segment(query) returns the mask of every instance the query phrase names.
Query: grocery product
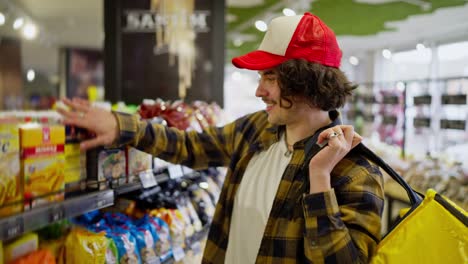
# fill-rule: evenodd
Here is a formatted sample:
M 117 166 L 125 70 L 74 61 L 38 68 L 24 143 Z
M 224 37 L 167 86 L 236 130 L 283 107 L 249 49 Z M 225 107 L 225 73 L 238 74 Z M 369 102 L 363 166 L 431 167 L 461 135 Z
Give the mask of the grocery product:
M 16 239 L 12 242 L 5 245 L 4 250 L 4 257 L 5 263 L 8 263 L 19 258 L 37 250 L 39 246 L 39 242 L 38 235 L 34 233 L 30 233 L 22 236 Z
M 24 191 L 25 203 L 30 203 L 31 207 L 35 207 L 42 204 L 64 200 L 65 167 L 65 157 L 64 153 L 65 135 L 65 127 L 60 125 L 43 126 L 36 123 L 29 123 L 20 126 L 21 167 L 21 172 L 24 183 Z
M 6 216 L 20 212 L 23 210 L 23 206 L 22 202 L 23 196 L 23 186 L 21 182 L 20 173 L 19 132 L 16 118 L 0 118 L 0 217 Z

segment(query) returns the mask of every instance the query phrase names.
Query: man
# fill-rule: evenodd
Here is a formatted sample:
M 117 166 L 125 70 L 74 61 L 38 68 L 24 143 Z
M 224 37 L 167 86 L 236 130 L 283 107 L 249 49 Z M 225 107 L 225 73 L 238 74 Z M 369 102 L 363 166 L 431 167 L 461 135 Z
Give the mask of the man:
M 75 111 L 69 112 L 61 111 L 66 123 L 83 127 L 96 132 L 96 138 L 83 143 L 84 149 L 100 145 L 129 144 L 174 163 L 180 163 L 193 168 L 203 168 L 209 166 L 228 166 L 228 172 L 210 229 L 202 263 L 360 263 L 369 261 L 380 238 L 380 222 L 383 205 L 382 177 L 377 167 L 350 150 L 361 141 L 361 137 L 354 132 L 352 126 L 339 125 L 339 115 L 336 110 L 344 104 L 346 98 L 354 88 L 339 69 L 341 54 L 334 33 L 317 17 L 309 13 L 300 16 L 280 17 L 273 20 L 258 50 L 233 59 L 234 66 L 259 71 L 260 78 L 256 93 L 266 104 L 266 109 L 241 118 L 221 128 L 208 128 L 201 133 L 181 131 L 141 121 L 135 116 L 116 113 L 111 114 L 92 107 L 80 100 L 64 100 Z

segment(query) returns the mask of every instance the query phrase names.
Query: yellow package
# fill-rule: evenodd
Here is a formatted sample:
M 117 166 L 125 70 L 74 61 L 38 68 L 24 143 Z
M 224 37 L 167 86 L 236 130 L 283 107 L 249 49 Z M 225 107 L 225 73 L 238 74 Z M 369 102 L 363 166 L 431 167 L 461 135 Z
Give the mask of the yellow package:
M 3 251 L 3 244 L 1 240 L 0 243 L 0 264 L 4 264 L 4 258 L 3 254 L 4 256 Z
M 79 143 L 66 143 L 65 146 L 65 184 L 77 182 L 86 179 L 86 156 L 85 152 L 81 151 Z
M 0 119 L 0 217 L 6 216 L 21 212 L 23 209 L 22 198 L 23 200 L 23 187 L 21 182 L 20 173 L 19 137 L 18 125 L 14 119 L 10 118 Z
M 109 244 L 109 240 L 105 237 L 104 233 L 97 234 L 81 229 L 76 228 L 72 230 L 66 239 L 65 246 L 65 258 L 67 264 L 84 264 L 105 263 L 106 259 L 106 252 Z
M 25 125 L 20 126 L 21 167 L 21 172 L 24 183 L 24 195 L 26 204 L 31 200 L 31 207 L 35 207 L 39 205 L 63 200 L 64 196 L 65 162 L 64 148 L 65 138 L 65 127 L 60 125 L 42 126 L 34 123 L 30 123 Z
M 4 257 L 5 263 L 8 263 L 32 252 L 37 250 L 39 242 L 38 239 L 38 235 L 34 233 L 31 233 L 24 235 L 12 242 L 5 246 L 4 253 Z

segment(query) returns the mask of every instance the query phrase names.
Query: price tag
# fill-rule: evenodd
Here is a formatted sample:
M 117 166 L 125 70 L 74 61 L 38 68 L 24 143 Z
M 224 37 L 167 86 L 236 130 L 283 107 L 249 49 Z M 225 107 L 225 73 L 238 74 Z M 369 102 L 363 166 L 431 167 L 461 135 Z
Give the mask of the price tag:
M 142 183 L 143 188 L 149 188 L 154 186 L 158 184 L 157 183 L 153 173 L 151 172 L 153 171 L 145 171 L 139 173 L 140 182 Z
M 172 165 L 168 167 L 168 169 L 169 175 L 171 179 L 174 179 L 182 177 L 184 174 L 180 165 Z
M 192 243 L 191 248 L 193 252 L 194 255 L 196 255 L 200 254 L 202 250 L 201 249 L 201 244 L 198 240 L 197 242 Z
M 65 211 L 63 206 L 59 205 L 55 206 L 53 206 L 49 211 L 49 222 L 54 222 L 62 220 L 65 216 Z
M 4 240 L 10 239 L 22 234 L 24 231 L 24 227 L 23 218 L 19 217 L 20 218 L 17 218 L 10 220 L 3 225 L 4 235 L 3 233 Z
M 177 247 L 173 248 L 173 256 L 175 261 L 177 262 L 181 260 L 185 257 L 185 253 L 183 249 L 180 247 Z

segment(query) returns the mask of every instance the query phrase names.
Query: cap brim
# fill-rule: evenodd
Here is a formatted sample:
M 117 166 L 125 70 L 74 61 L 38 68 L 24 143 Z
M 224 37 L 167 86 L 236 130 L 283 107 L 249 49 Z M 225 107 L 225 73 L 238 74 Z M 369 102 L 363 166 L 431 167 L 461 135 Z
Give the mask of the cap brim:
M 253 70 L 264 70 L 268 69 L 273 68 L 286 61 L 288 58 L 278 55 L 259 50 L 257 50 L 238 57 L 233 58 L 232 61 L 233 65 L 239 68 L 243 68 Z

